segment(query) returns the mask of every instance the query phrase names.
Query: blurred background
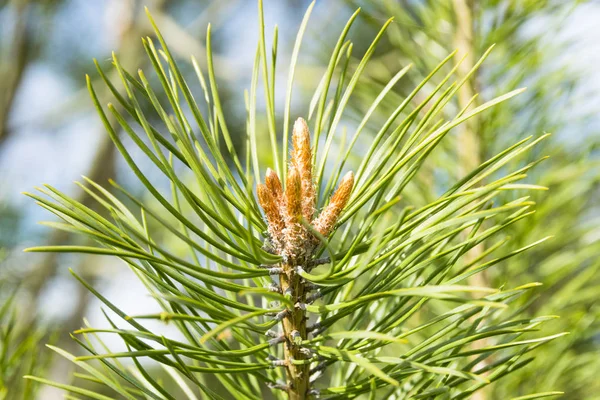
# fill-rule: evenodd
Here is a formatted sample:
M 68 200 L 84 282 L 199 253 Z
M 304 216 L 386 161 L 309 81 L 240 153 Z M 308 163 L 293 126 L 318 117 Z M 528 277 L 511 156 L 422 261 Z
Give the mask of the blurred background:
M 539 150 L 550 157 L 529 180 L 550 187 L 550 191 L 539 194 L 537 215 L 510 231 L 515 249 L 551 234 L 555 239 L 504 264 L 479 279 L 485 284 L 544 282 L 544 288 L 522 306 L 527 314 L 547 313 L 562 316 L 551 329 L 571 332 L 570 336 L 547 345 L 533 364 L 482 393 L 480 398 L 503 399 L 536 391 L 564 390 L 568 399 L 597 399 L 600 392 L 600 311 L 598 300 L 600 293 L 599 164 L 600 118 L 600 1 L 538 0 L 326 0 L 317 1 L 299 58 L 293 116 L 304 116 L 314 88 L 345 21 L 358 6 L 363 10 L 351 35 L 358 60 L 380 27 L 391 16 L 395 17 L 366 72 L 365 82 L 352 99 L 350 121 L 358 121 L 378 92 L 396 72 L 411 62 L 414 67 L 377 112 L 380 121 L 453 49 L 466 56 L 461 73 L 465 74 L 492 44 L 497 44 L 489 58 L 459 93 L 457 106 L 462 108 L 474 93 L 480 93 L 477 103 L 525 85 L 529 90 L 515 100 L 471 121 L 453 134 L 408 195 L 418 201 L 436 197 L 436 182 L 451 181 L 513 143 L 528 136 L 554 133 Z M 49 342 L 79 352 L 68 334 L 81 326 L 84 316 L 95 326 L 105 325 L 98 302 L 69 274 L 69 268 L 76 270 L 112 301 L 134 315 L 161 311 L 123 263 L 97 256 L 22 253 L 24 248 L 35 245 L 72 243 L 81 240 L 37 224 L 40 220 L 52 220 L 52 216 L 20 192 L 32 192 L 35 186 L 49 184 L 93 205 L 73 182 L 83 175 L 103 184 L 111 177 L 143 196 L 143 189 L 118 155 L 93 108 L 85 86 L 85 73 L 97 80 L 93 58 L 109 71 L 111 51 L 118 53 L 123 64 L 131 70 L 150 67 L 139 38 L 152 34 L 143 6 L 148 6 L 175 54 L 185 61 L 192 55 L 204 63 L 206 27 L 211 22 L 219 86 L 232 135 L 245 129 L 244 89 L 249 89 L 258 30 L 257 5 L 255 0 L 103 0 L 0 0 L 0 314 L 2 329 L 0 340 L 0 399 L 64 398 L 58 391 L 24 385 L 20 377 L 29 371 L 46 370 L 55 381 L 71 382 L 72 366 L 50 355 L 42 345 Z M 309 2 L 302 0 L 264 0 L 267 33 L 279 25 L 277 101 L 283 102 L 289 60 L 297 29 Z M 351 58 L 350 69 L 358 62 Z

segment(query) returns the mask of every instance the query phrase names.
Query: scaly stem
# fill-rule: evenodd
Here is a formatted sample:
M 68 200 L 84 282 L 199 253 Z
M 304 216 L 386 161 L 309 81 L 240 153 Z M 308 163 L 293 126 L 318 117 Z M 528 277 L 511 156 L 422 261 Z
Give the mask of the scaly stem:
M 309 388 L 309 363 L 300 364 L 299 361 L 306 360 L 308 357 L 305 353 L 301 352 L 298 340 L 304 340 L 307 338 L 306 323 L 307 319 L 305 310 L 300 306 L 305 304 L 306 298 L 306 289 L 302 279 L 295 271 L 293 266 L 289 265 L 283 265 L 284 272 L 280 277 L 280 283 L 283 293 L 287 293 L 291 292 L 292 301 L 296 305 L 286 316 L 282 321 L 283 331 L 286 338 L 285 351 L 286 371 L 289 388 L 288 389 L 288 397 L 293 400 L 306 399 Z

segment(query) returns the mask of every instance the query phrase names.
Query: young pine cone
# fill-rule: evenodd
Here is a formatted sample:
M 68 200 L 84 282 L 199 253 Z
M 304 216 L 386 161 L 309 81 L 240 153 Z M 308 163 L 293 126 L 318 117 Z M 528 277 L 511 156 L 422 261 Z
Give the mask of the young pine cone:
M 304 224 L 312 224 L 313 229 L 325 237 L 331 234 L 340 216 L 350 197 L 354 183 L 354 176 L 352 172 L 347 173 L 342 179 L 330 202 L 323 210 L 318 217 L 314 219 L 316 199 L 316 192 L 312 174 L 313 168 L 309 129 L 304 119 L 298 118 L 294 125 L 292 136 L 292 147 L 285 191 L 283 191 L 280 179 L 274 171 L 268 168 L 265 179 L 265 184 L 258 184 L 257 189 L 258 200 L 265 214 L 268 225 L 268 229 L 275 252 L 285 257 L 294 264 L 300 264 L 309 259 L 320 242 Z

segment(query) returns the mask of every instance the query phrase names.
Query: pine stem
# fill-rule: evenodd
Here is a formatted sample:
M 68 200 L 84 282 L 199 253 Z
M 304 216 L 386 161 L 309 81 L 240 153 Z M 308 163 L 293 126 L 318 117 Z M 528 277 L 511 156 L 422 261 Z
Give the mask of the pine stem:
M 293 400 L 306 399 L 309 388 L 309 363 L 299 365 L 292 362 L 299 361 L 307 359 L 307 355 L 300 351 L 299 343 L 294 340 L 304 340 L 307 338 L 306 323 L 307 319 L 305 310 L 300 306 L 304 304 L 306 297 L 306 288 L 302 278 L 295 271 L 294 266 L 286 264 L 283 267 L 284 272 L 280 277 L 280 282 L 283 293 L 291 292 L 292 300 L 296 307 L 290 311 L 282 321 L 283 331 L 286 338 L 285 351 L 286 371 L 289 388 L 288 389 L 288 397 Z

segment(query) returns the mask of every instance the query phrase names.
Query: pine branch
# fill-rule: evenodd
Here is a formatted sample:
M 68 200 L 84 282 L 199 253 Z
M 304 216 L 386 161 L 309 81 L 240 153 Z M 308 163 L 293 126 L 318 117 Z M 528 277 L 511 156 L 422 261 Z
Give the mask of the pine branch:
M 517 141 L 480 164 L 429 202 L 408 202 L 402 199 L 418 173 L 452 130 L 523 92 L 520 88 L 446 118 L 447 108 L 465 82 L 453 66 L 448 73 L 443 69 L 455 56 L 450 53 L 383 122 L 371 119 L 380 101 L 375 101 L 348 146 L 338 140 L 347 106 L 391 20 L 384 24 L 359 62 L 351 69 L 348 34 L 359 13 L 355 12 L 343 29 L 306 115 L 315 123 L 312 132 L 303 117 L 294 122 L 287 168 L 276 168 L 279 154 L 274 103 L 276 44 L 267 60 L 262 6 L 259 1 L 259 41 L 247 106 L 246 160 L 232 144 L 215 77 L 209 28 L 207 40 L 207 79 L 195 61 L 191 61 L 205 102 L 195 102 L 193 87 L 150 15 L 157 41 L 146 37 L 142 43 L 153 68 L 154 79 L 141 70 L 133 75 L 124 68 L 117 53 L 112 57 L 120 82 L 115 82 L 99 67 L 100 76 L 114 97 L 114 104 L 102 105 L 91 77 L 86 80 L 91 98 L 115 147 L 146 190 L 148 196 L 141 199 L 113 181 L 118 196 L 89 179 L 82 187 L 108 213 L 104 215 L 48 185 L 29 196 L 63 221 L 47 225 L 87 237 L 98 245 L 38 246 L 27 251 L 81 253 L 116 257 L 127 263 L 164 311 L 158 315 L 134 316 L 117 307 L 79 276 L 75 277 L 121 320 L 119 324 L 107 315 L 109 330 L 87 326 L 75 332 L 75 339 L 89 354 L 78 358 L 56 347 L 52 350 L 86 370 L 87 379 L 103 384 L 113 394 L 125 397 L 170 398 L 168 383 L 158 381 L 137 358 L 145 357 L 171 371 L 171 383 L 185 391 L 190 385 L 210 398 L 217 398 L 215 382 L 233 396 L 256 399 L 265 387 L 271 388 L 274 396 L 301 399 L 317 395 L 332 398 L 352 398 L 364 393 L 424 398 L 442 392 L 461 399 L 529 362 L 525 354 L 560 336 L 534 333 L 548 318 L 522 318 L 513 305 L 539 286 L 535 283 L 501 289 L 464 285 L 470 277 L 543 242 L 538 240 L 515 251 L 502 253 L 494 241 L 508 228 L 531 215 L 534 204 L 526 193 L 545 188 L 520 183 L 541 159 L 515 168 L 515 162 L 530 153 L 544 137 Z M 256 91 L 261 74 L 265 91 L 269 139 L 259 142 Z M 184 339 L 168 338 L 143 325 L 150 318 L 174 325 Z M 116 334 L 128 350 L 114 353 L 88 338 Z M 489 260 L 478 258 L 466 263 L 463 257 L 483 242 L 491 242 Z M 380 125 L 376 138 L 364 144 L 358 133 L 368 124 Z M 165 189 L 132 151 L 140 152 L 156 173 L 170 182 L 170 191 Z M 75 393 L 93 395 L 85 388 L 31 378 Z M 382 99 L 407 70 L 401 70 L 377 96 Z M 260 159 L 258 150 L 274 156 L 270 170 Z M 123 368 L 120 358 L 132 359 L 131 368 Z M 489 51 L 468 72 L 475 73 Z M 408 107 L 417 97 L 421 101 L 414 110 Z M 481 360 L 492 360 L 483 368 L 475 367 Z M 490 340 L 484 347 L 473 346 L 480 340 Z M 259 178 L 260 170 L 265 171 L 264 185 Z M 334 90 L 334 82 L 348 82 Z

